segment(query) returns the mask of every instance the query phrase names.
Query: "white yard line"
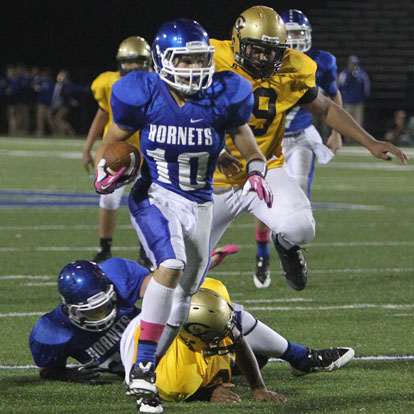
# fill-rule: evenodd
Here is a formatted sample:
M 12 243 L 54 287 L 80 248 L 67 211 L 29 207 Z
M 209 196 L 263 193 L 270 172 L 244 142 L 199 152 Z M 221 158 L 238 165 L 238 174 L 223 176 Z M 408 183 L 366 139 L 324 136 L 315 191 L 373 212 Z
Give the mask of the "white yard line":
M 414 246 L 414 241 L 360 241 L 356 242 L 315 242 L 305 246 L 306 248 L 347 247 L 410 247 Z M 21 248 L 15 247 L 0 247 L 0 253 L 33 251 L 35 252 L 54 251 L 92 251 L 96 250 L 96 246 L 92 247 L 54 246 L 44 246 L 40 247 L 32 247 L 34 248 L 26 247 Z M 111 249 L 114 251 L 135 251 L 138 247 L 135 245 L 131 246 L 115 246 Z M 254 244 L 241 244 L 238 246 L 242 249 L 255 249 L 258 247 Z
M 414 355 L 401 355 L 403 356 L 395 355 L 380 355 L 378 356 L 368 356 L 354 357 L 351 361 L 367 361 L 382 362 L 399 361 L 410 360 L 414 360 Z M 39 368 L 34 365 L 0 365 L 0 370 L 31 370 Z M 285 363 L 287 362 L 278 358 L 270 358 L 269 361 L 271 363 Z M 78 366 L 75 364 L 71 364 L 67 366 L 69 367 Z
M 48 158 L 52 157 L 56 159 L 58 158 L 65 159 L 82 159 L 82 152 L 73 152 L 50 150 L 52 151 L 38 150 L 0 150 L 0 156 L 14 157 L 33 158 L 43 158 L 47 157 Z
M 365 309 L 369 308 L 386 309 L 414 309 L 414 304 L 406 305 L 402 305 L 388 304 L 384 305 L 366 304 L 352 304 L 348 305 L 328 306 L 311 306 L 307 307 L 301 306 L 288 307 L 290 306 L 278 307 L 274 307 L 268 306 L 264 307 L 256 306 L 251 306 L 245 307 L 250 311 L 307 311 L 314 310 L 318 311 L 325 310 L 344 310 Z
M 350 305 L 327 306 L 311 306 L 307 307 L 303 306 L 275 306 L 277 307 L 269 306 L 249 306 L 245 308 L 251 311 L 307 311 L 314 310 L 318 311 L 325 310 L 343 310 L 366 309 L 414 309 L 414 304 L 402 305 L 404 304 L 386 304 L 382 305 L 370 304 L 348 304 Z M 42 315 L 47 312 L 30 312 L 20 313 L 12 312 L 10 313 L 6 313 L 0 314 L 0 317 L 6 318 L 21 317 L 33 316 Z M 289 302 L 289 300 L 282 300 L 285 302 Z M 242 303 L 245 301 L 239 301 Z

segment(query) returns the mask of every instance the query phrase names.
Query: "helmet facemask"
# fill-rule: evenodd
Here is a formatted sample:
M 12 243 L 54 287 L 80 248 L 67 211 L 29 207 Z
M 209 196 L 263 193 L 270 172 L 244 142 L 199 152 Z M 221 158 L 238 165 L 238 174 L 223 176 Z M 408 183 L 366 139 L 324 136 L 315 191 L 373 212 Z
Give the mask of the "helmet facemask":
M 84 330 L 98 332 L 105 330 L 110 327 L 113 323 L 117 313 L 116 300 L 116 293 L 112 284 L 110 284 L 106 292 L 102 291 L 88 298 L 85 303 L 71 304 L 66 302 L 62 295 L 62 300 L 71 322 L 76 326 Z
M 235 55 L 236 62 L 248 73 L 255 79 L 267 79 L 273 76 L 280 68 L 282 64 L 287 46 L 287 44 L 268 42 L 270 41 L 247 38 L 245 38 L 240 40 L 240 53 Z
M 150 60 L 149 57 L 141 56 L 139 57 L 134 57 L 118 59 L 118 69 L 121 75 L 122 76 L 123 76 L 135 70 L 145 71 L 146 72 L 150 72 L 151 70 Z M 134 64 L 134 68 L 128 67 L 126 66 L 129 64 Z
M 301 52 L 306 52 L 311 49 L 312 43 L 311 31 L 312 31 L 310 27 L 305 25 L 300 25 L 296 23 L 286 23 L 286 41 L 289 47 L 293 49 L 297 50 Z
M 153 59 L 156 71 L 162 79 L 176 90 L 186 95 L 192 95 L 203 89 L 207 89 L 211 84 L 215 68 L 213 58 L 214 52 L 214 48 L 201 41 L 196 41 L 192 42 L 188 42 L 185 47 L 175 47 L 167 48 L 163 53 L 157 45 L 155 49 L 156 57 L 153 53 Z M 188 67 L 176 67 L 181 62 L 187 63 Z M 192 63 L 196 63 L 198 67 L 189 67 Z M 162 64 L 157 66 L 157 59 Z

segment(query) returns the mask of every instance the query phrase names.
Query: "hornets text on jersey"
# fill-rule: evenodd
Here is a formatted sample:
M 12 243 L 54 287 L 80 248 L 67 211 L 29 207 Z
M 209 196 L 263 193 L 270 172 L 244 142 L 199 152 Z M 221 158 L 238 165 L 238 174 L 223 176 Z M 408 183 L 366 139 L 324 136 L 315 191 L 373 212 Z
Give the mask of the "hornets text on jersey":
M 113 324 L 106 330 L 99 332 L 87 331 L 74 326 L 62 308 L 62 304 L 58 305 L 53 311 L 42 316 L 31 331 L 29 341 L 30 349 L 36 365 L 40 367 L 65 366 L 68 357 L 74 358 L 81 363 L 85 363 L 92 359 L 98 360 L 101 368 L 106 369 L 114 373 L 122 375 L 123 371 L 119 351 L 119 345 L 122 334 L 129 323 L 141 311 L 135 307 L 144 278 L 149 274 L 148 270 L 133 261 L 119 258 L 112 258 L 99 264 L 99 265 L 114 285 L 117 295 L 117 314 Z
M 215 73 L 210 87 L 191 96 L 182 107 L 178 106 L 168 89 L 167 85 L 157 74 L 135 71 L 125 76 L 115 83 L 112 89 L 111 103 L 115 122 L 118 126 L 132 131 L 141 130 L 140 147 L 148 168 L 142 171 L 143 177 L 192 201 L 203 203 L 211 200 L 213 174 L 216 167 L 218 157 L 225 144 L 225 132 L 248 122 L 250 118 L 253 104 L 252 88 L 249 82 L 232 72 Z
M 335 56 L 328 52 L 320 50 L 310 50 L 304 53 L 317 63 L 316 80 L 316 85 L 325 93 L 332 98 L 336 96 L 338 92 L 338 89 L 336 81 L 337 71 L 337 65 Z M 288 110 L 286 117 L 285 133 L 293 132 L 303 130 L 311 125 L 312 125 L 312 116 L 309 111 L 297 105 Z
M 220 41 L 211 39 L 211 44 L 216 49 L 214 57 L 217 71 L 231 70 L 247 79 L 253 86 L 254 104 L 251 118 L 249 122 L 261 151 L 268 159 L 273 158 L 268 163 L 269 168 L 280 167 L 284 162 L 281 145 L 284 133 L 286 111 L 295 105 L 302 96 L 311 88 L 315 86 L 316 63 L 304 54 L 288 48 L 281 69 L 271 78 L 266 80 L 254 79 L 235 63 L 230 41 Z M 246 163 L 231 141 L 230 137 L 226 137 L 226 144 L 235 156 L 242 162 L 243 167 L 239 173 L 228 177 L 217 170 L 214 175 L 214 185 L 219 187 L 243 184 L 246 180 L 245 167 Z

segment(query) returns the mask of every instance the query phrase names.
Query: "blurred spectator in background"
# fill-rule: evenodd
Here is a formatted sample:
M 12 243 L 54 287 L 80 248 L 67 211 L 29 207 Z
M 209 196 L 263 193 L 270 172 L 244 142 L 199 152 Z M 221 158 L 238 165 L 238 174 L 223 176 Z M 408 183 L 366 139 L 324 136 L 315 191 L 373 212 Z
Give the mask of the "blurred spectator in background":
M 53 95 L 55 83 L 51 75 L 51 69 L 47 68 L 41 70 L 39 74 L 32 79 L 32 87 L 35 93 L 35 115 L 36 123 L 35 136 L 45 136 L 49 131 L 52 135 L 56 135 L 51 108 L 52 97 Z
M 51 109 L 53 116 L 53 121 L 57 136 L 75 136 L 75 131 L 71 123 L 68 119 L 71 109 L 78 107 L 80 104 L 79 100 L 80 96 L 84 90 L 82 86 L 75 83 L 70 80 L 69 72 L 65 70 L 60 70 L 57 76 L 52 97 L 51 105 Z
M 353 116 L 360 126 L 364 126 L 364 114 L 365 104 L 370 96 L 370 81 L 366 72 L 359 67 L 359 57 L 352 55 L 348 57 L 347 68 L 340 72 L 338 80 L 338 85 L 342 96 L 343 106 L 345 110 Z
M 17 103 L 18 129 L 18 134 L 24 136 L 30 135 L 32 123 L 31 110 L 34 104 L 34 94 L 31 88 L 31 81 L 32 77 L 31 70 L 27 66 L 23 64 L 19 64 L 17 67 L 17 80 L 18 84 Z
M 13 65 L 9 65 L 6 70 L 6 76 L 5 81 L 4 92 L 6 105 L 8 128 L 8 134 L 11 136 L 15 136 L 18 134 L 19 126 L 18 112 L 17 110 L 19 85 L 17 68 Z
M 414 117 L 411 117 L 408 121 L 407 113 L 404 109 L 400 109 L 395 111 L 394 112 L 393 119 L 387 122 L 386 127 L 385 140 L 390 142 L 395 145 L 406 146 L 414 146 Z

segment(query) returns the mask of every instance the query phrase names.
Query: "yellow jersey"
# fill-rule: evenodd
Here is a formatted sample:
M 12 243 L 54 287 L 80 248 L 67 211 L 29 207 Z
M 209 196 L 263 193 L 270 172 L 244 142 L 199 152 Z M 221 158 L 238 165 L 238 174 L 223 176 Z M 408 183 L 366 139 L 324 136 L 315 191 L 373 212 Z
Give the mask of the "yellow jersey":
M 262 80 L 253 78 L 236 64 L 231 47 L 231 41 L 222 41 L 211 39 L 210 44 L 215 47 L 214 62 L 215 60 L 216 71 L 230 70 L 242 76 L 251 82 L 253 88 L 254 104 L 251 119 L 249 123 L 261 151 L 268 160 L 268 169 L 275 168 L 284 165 L 284 157 L 282 153 L 282 142 L 284 131 L 286 111 L 295 105 L 298 101 L 310 88 L 315 87 L 315 76 L 317 65 L 311 58 L 301 52 L 288 48 L 285 55 L 281 69 L 270 79 Z M 223 187 L 243 184 L 246 180 L 246 163 L 232 142 L 231 137 L 226 135 L 226 145 L 229 149 L 243 164 L 241 171 L 230 178 L 223 174 L 217 169 L 214 175 L 214 186 Z
M 156 384 L 160 397 L 167 401 L 180 401 L 188 399 L 193 394 L 201 387 L 209 388 L 217 386 L 225 382 L 229 382 L 231 378 L 231 367 L 234 356 L 230 354 L 222 355 L 216 355 L 204 357 L 201 353 L 191 351 L 182 340 L 176 338 L 166 353 L 162 358 L 156 368 Z M 202 287 L 214 290 L 225 298 L 230 305 L 230 298 L 226 287 L 222 282 L 207 277 L 205 281 L 201 286 Z M 232 344 L 231 338 L 224 338 L 220 345 L 228 346 Z M 134 336 L 135 345 L 138 343 L 139 335 L 139 329 L 136 329 Z M 134 361 L 137 359 L 135 354 Z
M 110 103 L 112 87 L 115 82 L 121 78 L 120 72 L 113 72 L 109 71 L 100 74 L 93 82 L 91 86 L 91 90 L 95 99 L 102 110 L 108 114 L 109 118 L 104 128 L 103 136 L 105 136 L 110 126 L 113 122 L 113 116 L 112 109 Z M 128 139 L 128 142 L 134 146 L 139 149 L 140 148 L 139 141 L 139 132 L 137 132 Z

